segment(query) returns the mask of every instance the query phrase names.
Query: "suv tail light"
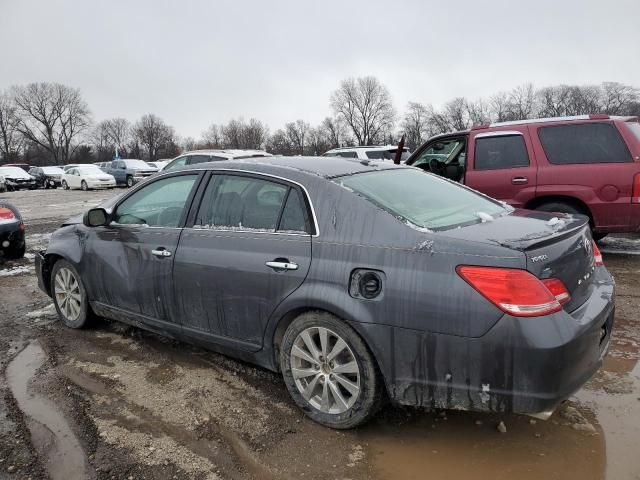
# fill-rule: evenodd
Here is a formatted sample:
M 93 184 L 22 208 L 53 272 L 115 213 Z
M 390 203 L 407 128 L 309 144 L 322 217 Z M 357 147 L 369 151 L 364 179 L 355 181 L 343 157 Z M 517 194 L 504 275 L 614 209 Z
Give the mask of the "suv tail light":
M 593 252 L 594 256 L 595 266 L 602 266 L 604 265 L 602 255 L 595 241 L 593 241 Z
M 526 270 L 491 267 L 461 265 L 457 267 L 456 271 L 468 284 L 504 312 L 517 317 L 532 317 L 545 315 L 559 311 L 563 308 L 558 299 L 543 282 Z
M 633 185 L 631 202 L 634 203 L 640 203 L 640 173 L 637 173 L 634 177 Z
M 5 208 L 0 208 L 0 223 L 7 222 L 11 222 L 16 220 L 15 214 L 14 213 L 11 209 Z
M 570 299 L 570 295 L 562 281 L 558 279 L 554 278 L 549 278 L 542 280 L 543 285 L 547 288 L 556 299 L 561 304 L 567 303 Z

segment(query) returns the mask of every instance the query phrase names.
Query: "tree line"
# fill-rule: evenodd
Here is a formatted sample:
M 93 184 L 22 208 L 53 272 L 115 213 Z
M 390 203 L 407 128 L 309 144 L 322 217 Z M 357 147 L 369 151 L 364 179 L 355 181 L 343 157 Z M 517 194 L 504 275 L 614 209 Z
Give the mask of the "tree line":
M 450 100 L 441 108 L 434 108 L 430 103 L 408 102 L 402 114 L 398 115 L 388 88 L 374 76 L 344 79 L 328 99 L 332 114 L 315 126 L 302 119 L 289 122 L 272 132 L 266 124 L 255 118 L 235 118 L 224 124 L 211 124 L 198 139 L 179 136 L 173 127 L 154 114 L 146 114 L 133 123 L 123 117 L 95 121 L 79 89 L 56 83 L 35 83 L 11 87 L 0 94 L 0 163 L 28 163 L 32 165 L 98 162 L 110 160 L 116 152 L 123 158 L 140 158 L 151 161 L 175 157 L 183 151 L 205 148 L 264 149 L 274 154 L 293 155 L 319 155 L 334 147 L 396 143 L 401 135 L 405 135 L 407 147 L 413 150 L 432 135 L 470 128 L 474 125 L 492 122 L 598 113 L 614 115 L 640 115 L 640 91 L 635 87 L 615 82 L 604 82 L 599 85 L 561 85 L 537 88 L 530 84 L 520 85 L 511 90 L 475 100 L 459 97 Z

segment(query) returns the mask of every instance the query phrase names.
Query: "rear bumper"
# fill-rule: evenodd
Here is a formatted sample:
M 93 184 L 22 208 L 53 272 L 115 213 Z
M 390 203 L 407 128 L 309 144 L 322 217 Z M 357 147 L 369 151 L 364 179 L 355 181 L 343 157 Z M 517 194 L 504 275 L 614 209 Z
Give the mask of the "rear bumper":
M 16 222 L 5 224 L 0 224 L 0 251 L 1 251 L 7 248 L 16 249 L 22 248 L 25 242 L 25 236 L 24 232 L 20 227 L 20 223 Z M 6 247 L 4 246 L 5 242 L 10 243 Z
M 595 275 L 594 290 L 586 302 L 570 314 L 563 311 L 545 317 L 519 318 L 505 315 L 485 336 L 474 338 L 436 334 L 398 328 L 359 324 L 359 329 L 368 340 L 379 362 L 391 399 L 400 404 L 438 408 L 501 412 L 536 413 L 551 410 L 577 390 L 598 370 L 607 351 L 614 319 L 614 282 L 605 268 L 598 268 Z

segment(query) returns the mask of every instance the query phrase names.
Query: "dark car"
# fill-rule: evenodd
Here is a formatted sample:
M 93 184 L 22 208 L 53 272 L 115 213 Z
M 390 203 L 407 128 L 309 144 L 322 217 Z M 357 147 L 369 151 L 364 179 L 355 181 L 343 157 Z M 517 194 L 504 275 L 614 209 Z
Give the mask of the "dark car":
M 61 186 L 62 175 L 64 172 L 60 167 L 52 166 L 46 166 L 42 167 L 34 167 L 30 169 L 28 173 L 35 179 L 37 186 L 46 189 L 53 188 L 57 188 Z
M 3 259 L 17 259 L 23 257 L 26 249 L 25 238 L 25 228 L 19 210 L 11 204 L 0 200 L 0 261 Z
M 587 218 L 514 209 L 441 177 L 410 167 L 337 158 L 277 157 L 201 164 L 155 176 L 122 196 L 69 221 L 52 235 L 48 248 L 35 258 L 41 288 L 52 297 L 62 322 L 73 329 L 83 327 L 96 314 L 199 344 L 282 373 L 292 398 L 312 419 L 334 428 L 350 428 L 372 416 L 385 396 L 399 404 L 439 408 L 531 413 L 548 412 L 587 381 L 600 366 L 610 339 L 614 310 L 614 284 L 592 240 Z
M 0 166 L 0 176 L 4 177 L 7 191 L 14 191 L 24 189 L 33 189 L 37 188 L 35 179 L 20 167 L 14 166 Z
M 481 125 L 470 130 L 439 135 L 430 139 L 412 154 L 406 163 L 463 183 L 481 192 L 520 208 L 588 215 L 596 239 L 614 232 L 640 232 L 640 124 L 637 117 L 620 117 L 604 115 L 582 115 L 580 116 L 525 120 Z

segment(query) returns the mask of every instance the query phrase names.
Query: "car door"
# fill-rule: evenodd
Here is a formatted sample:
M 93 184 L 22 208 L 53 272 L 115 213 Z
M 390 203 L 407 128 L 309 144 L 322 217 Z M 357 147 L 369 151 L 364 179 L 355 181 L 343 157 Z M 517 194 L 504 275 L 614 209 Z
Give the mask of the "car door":
M 71 168 L 67 173 L 66 177 L 67 183 L 70 188 L 80 188 L 80 176 L 78 170 L 75 168 Z
M 537 168 L 528 132 L 527 126 L 515 126 L 506 130 L 499 130 L 488 132 L 480 130 L 472 131 L 470 135 L 470 147 L 467 152 L 465 179 L 465 184 L 489 196 L 506 202 L 515 207 L 522 207 L 530 200 L 535 197 L 537 181 Z
M 215 343 L 231 343 L 241 348 L 256 350 L 261 347 L 263 335 L 269 317 L 279 303 L 299 287 L 306 277 L 311 261 L 311 238 L 315 228 L 310 221 L 308 201 L 300 186 L 280 179 L 263 175 L 240 173 L 220 173 L 211 175 L 202 197 L 200 206 L 181 238 L 174 264 L 174 281 L 183 333 Z
M 130 320 L 142 322 L 152 327 L 157 326 L 160 331 L 179 330 L 179 325 L 171 324 L 172 316 L 169 312 L 173 303 L 172 270 L 174 256 L 185 219 L 200 177 L 200 172 L 186 172 L 150 181 L 125 197 L 114 207 L 109 225 L 92 229 L 90 238 L 86 242 L 86 257 L 91 259 L 85 268 L 90 269 L 92 274 L 82 276 L 89 279 L 88 289 L 90 298 L 102 307 L 110 310 L 117 317 L 122 314 Z

